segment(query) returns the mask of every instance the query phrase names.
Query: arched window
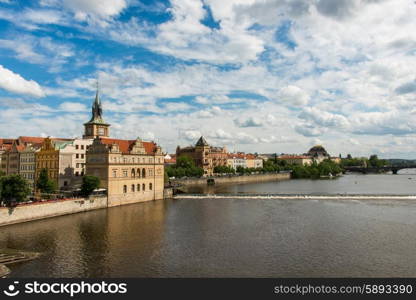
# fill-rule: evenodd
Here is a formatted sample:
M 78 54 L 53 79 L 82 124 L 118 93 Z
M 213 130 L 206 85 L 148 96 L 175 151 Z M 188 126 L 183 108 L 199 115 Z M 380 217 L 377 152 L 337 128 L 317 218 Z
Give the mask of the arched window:
M 152 190 L 152 183 L 150 183 L 149 186 L 149 190 Z
M 141 174 L 140 175 L 140 170 L 138 167 L 137 172 L 137 177 L 140 178 Z
M 135 192 L 135 186 L 133 183 L 131 186 L 131 191 L 134 192 Z
M 137 184 L 137 190 L 139 193 L 140 189 L 140 184 Z
M 142 190 L 145 191 L 145 184 L 143 182 L 142 186 Z
M 134 179 L 135 175 L 135 169 L 132 169 L 131 172 L 131 177 L 133 177 Z
M 145 178 L 146 176 L 146 171 L 144 167 L 142 170 L 142 177 Z
M 124 185 L 123 188 L 123 193 L 127 193 L 127 185 Z

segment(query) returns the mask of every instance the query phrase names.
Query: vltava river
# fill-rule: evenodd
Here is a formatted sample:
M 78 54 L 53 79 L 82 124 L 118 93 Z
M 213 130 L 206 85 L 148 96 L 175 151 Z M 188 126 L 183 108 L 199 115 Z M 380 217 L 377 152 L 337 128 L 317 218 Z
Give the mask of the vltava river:
M 11 267 L 12 271 L 11 277 L 281 277 L 333 277 L 348 276 L 375 277 L 416 276 L 416 200 L 394 200 L 390 199 L 364 200 L 333 199 L 327 200 L 257 198 L 253 195 L 245 198 L 233 197 L 225 199 L 201 195 L 197 197 L 144 203 L 54 218 L 0 228 L 0 248 L 4 247 L 43 252 L 39 259 Z M 287 194 L 311 193 L 320 194 L 416 194 L 416 175 L 348 175 L 335 180 L 315 181 L 303 180 L 222 187 L 214 187 L 218 193 Z

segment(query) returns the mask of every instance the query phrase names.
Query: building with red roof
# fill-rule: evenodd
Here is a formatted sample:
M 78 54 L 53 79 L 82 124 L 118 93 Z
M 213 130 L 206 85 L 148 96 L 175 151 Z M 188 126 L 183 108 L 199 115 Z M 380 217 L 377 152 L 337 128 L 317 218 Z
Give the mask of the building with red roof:
M 86 170 L 86 174 L 96 176 L 100 178 L 101 187 L 107 190 L 108 200 L 108 206 L 113 206 L 159 199 L 163 199 L 164 189 L 164 156 L 160 146 L 153 142 L 143 141 L 139 138 L 132 140 L 115 139 L 109 137 L 109 125 L 104 121 L 102 111 L 101 102 L 97 93 L 95 100 L 92 107 L 92 116 L 90 121 L 84 124 L 85 129 L 84 138 L 93 138 L 93 142 L 87 151 Z
M 226 147 L 214 147 L 209 145 L 203 136 L 201 136 L 195 145 L 182 148 L 179 146 L 177 146 L 176 153 L 177 158 L 183 155 L 191 157 L 194 161 L 196 166 L 201 167 L 204 171 L 204 175 L 209 176 L 213 175 L 215 166 L 226 166 L 228 157 Z

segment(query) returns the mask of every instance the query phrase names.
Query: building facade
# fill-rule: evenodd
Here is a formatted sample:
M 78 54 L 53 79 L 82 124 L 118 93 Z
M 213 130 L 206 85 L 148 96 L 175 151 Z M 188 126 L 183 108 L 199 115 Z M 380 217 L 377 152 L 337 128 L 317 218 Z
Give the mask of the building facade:
M 255 155 L 251 154 L 247 154 L 246 156 L 246 160 L 247 168 L 254 168 L 258 169 L 259 168 L 263 168 L 263 159 Z
M 109 138 L 109 125 L 103 121 L 101 102 L 97 93 L 95 100 L 92 107 L 92 116 L 90 121 L 84 124 L 84 139 L 93 139 L 92 144 L 87 146 L 85 171 L 87 175 L 92 175 L 100 178 L 100 187 L 106 189 L 108 197 L 108 206 L 115 206 L 132 203 L 162 199 L 164 195 L 164 155 L 160 147 L 153 142 L 148 142 L 142 141 L 139 137 L 135 140 L 126 140 Z
M 240 167 L 243 168 L 247 168 L 247 161 L 246 157 L 244 153 L 229 153 L 228 156 L 227 161 L 227 165 L 235 170 Z
M 108 200 L 108 206 L 115 206 L 132 203 L 161 199 L 163 199 L 164 183 L 164 155 L 159 146 L 152 142 L 144 142 L 138 138 L 135 140 L 123 140 L 107 138 L 96 138 L 87 152 L 86 174 L 95 176 L 100 178 L 101 187 L 107 190 Z
M 15 140 L 16 139 L 8 139 L 0 138 L 0 172 L 7 174 L 8 158 L 8 152 L 11 148 Z
M 34 190 L 35 185 L 36 161 L 36 154 L 40 149 L 40 145 L 36 144 L 30 144 L 25 147 L 25 149 L 20 152 L 20 172 L 19 172 L 22 177 L 27 180 L 32 190 Z
M 288 164 L 293 165 L 312 165 L 314 161 L 312 157 L 305 155 L 295 155 L 283 154 L 285 155 L 280 155 L 278 158 L 278 160 L 284 161 Z
M 88 139 L 70 139 L 46 138 L 39 151 L 37 151 L 35 156 L 36 162 L 36 166 L 35 179 L 37 179 L 42 169 L 47 169 L 49 177 L 56 182 L 58 189 L 74 189 L 80 186 L 82 181 L 82 177 L 85 173 L 86 153 L 88 147 L 92 144 L 92 140 Z
M 202 135 L 195 145 L 196 146 L 192 146 L 181 148 L 179 145 L 176 150 L 176 156 L 177 158 L 182 155 L 186 155 L 190 157 L 194 160 L 196 166 L 203 168 L 204 172 L 204 176 L 212 176 L 214 173 L 214 168 L 217 166 L 227 166 L 228 155 L 226 147 L 216 147 L 210 146 Z

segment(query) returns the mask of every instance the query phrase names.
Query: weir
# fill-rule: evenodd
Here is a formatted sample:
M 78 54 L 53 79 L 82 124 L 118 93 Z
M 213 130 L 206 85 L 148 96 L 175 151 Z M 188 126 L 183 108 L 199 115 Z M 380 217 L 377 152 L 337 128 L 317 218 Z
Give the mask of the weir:
M 298 199 L 319 200 L 384 200 L 416 200 L 416 195 L 252 195 L 248 194 L 244 195 L 239 194 L 237 195 L 230 194 L 224 195 L 212 194 L 214 195 L 206 194 L 204 195 L 178 195 L 173 198 L 178 199 L 203 199 L 207 198 L 222 199 L 277 199 L 288 200 L 292 199 L 294 200 Z

